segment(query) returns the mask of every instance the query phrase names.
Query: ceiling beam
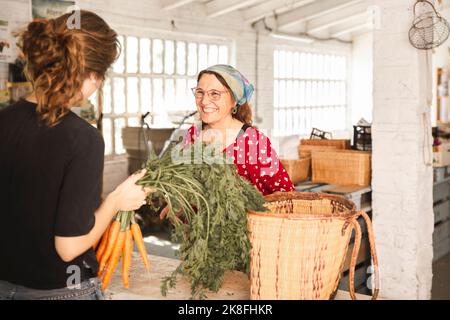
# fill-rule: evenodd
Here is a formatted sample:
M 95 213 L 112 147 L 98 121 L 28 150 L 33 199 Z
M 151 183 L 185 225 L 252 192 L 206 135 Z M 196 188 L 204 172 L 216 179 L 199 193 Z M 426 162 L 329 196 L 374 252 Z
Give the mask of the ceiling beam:
M 311 33 L 315 33 L 346 22 L 362 17 L 369 17 L 368 7 L 369 3 L 366 1 L 364 1 L 335 12 L 309 20 L 307 23 L 307 32 Z
M 162 0 L 162 9 L 165 10 L 172 10 L 182 6 L 186 5 L 195 1 L 196 0 Z
M 367 30 L 368 33 L 370 31 L 370 27 L 369 22 L 367 18 L 363 17 L 347 23 L 345 23 L 336 27 L 330 29 L 330 36 L 334 38 L 338 38 L 352 33 L 358 31 Z
M 296 9 L 278 16 L 277 19 L 277 25 L 280 30 L 292 27 L 302 22 L 312 19 L 334 12 L 351 5 L 361 2 L 363 0 L 321 0 L 302 7 Z
M 269 0 L 271 1 L 266 1 L 260 4 L 255 6 L 248 9 L 243 10 L 243 14 L 244 20 L 248 23 L 252 23 L 267 16 L 271 16 L 274 12 L 277 13 L 282 13 L 283 11 L 290 10 L 309 4 L 318 0 Z
M 262 1 L 260 0 L 214 0 L 206 3 L 206 7 L 207 17 L 211 18 L 226 14 L 236 10 L 238 10 L 248 6 Z

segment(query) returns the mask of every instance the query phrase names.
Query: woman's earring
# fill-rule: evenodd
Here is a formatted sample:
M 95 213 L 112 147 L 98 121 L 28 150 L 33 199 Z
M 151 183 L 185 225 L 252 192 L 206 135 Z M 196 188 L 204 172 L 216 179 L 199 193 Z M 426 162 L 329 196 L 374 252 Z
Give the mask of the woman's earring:
M 235 106 L 232 111 L 233 116 L 234 115 L 237 114 L 238 108 L 238 106 Z

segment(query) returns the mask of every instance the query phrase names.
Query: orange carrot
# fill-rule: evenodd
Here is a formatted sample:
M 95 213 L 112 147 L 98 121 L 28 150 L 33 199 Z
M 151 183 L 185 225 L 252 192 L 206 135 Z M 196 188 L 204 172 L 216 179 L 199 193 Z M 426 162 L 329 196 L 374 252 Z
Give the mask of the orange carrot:
M 106 289 L 111 279 L 115 269 L 120 259 L 120 258 L 125 240 L 126 235 L 125 231 L 120 231 L 118 235 L 116 243 L 115 243 L 113 251 L 107 265 L 104 276 L 103 275 L 102 283 L 103 289 Z
M 109 233 L 107 245 L 103 255 L 102 256 L 100 262 L 98 276 L 101 277 L 101 275 L 110 256 L 113 251 L 113 249 L 115 246 L 116 241 L 120 232 L 120 222 L 117 218 L 116 220 L 112 222 Z
M 104 232 L 99 245 L 97 249 L 96 256 L 98 261 L 100 261 L 101 257 L 103 254 L 106 247 L 108 237 L 111 224 L 110 224 Z
M 131 231 L 137 247 L 142 258 L 145 266 L 148 272 L 150 266 L 145 246 L 140 228 L 138 224 L 133 221 L 131 225 Z
M 130 229 L 126 229 L 126 234 L 125 243 L 123 247 L 122 269 L 122 277 L 124 285 L 125 288 L 129 288 L 129 273 L 131 262 L 132 257 L 133 245 L 132 234 Z

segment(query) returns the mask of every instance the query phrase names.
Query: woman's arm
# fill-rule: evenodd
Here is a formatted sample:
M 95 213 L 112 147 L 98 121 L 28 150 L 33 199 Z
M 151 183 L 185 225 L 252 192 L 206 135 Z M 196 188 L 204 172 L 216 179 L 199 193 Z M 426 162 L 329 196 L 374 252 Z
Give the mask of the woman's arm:
M 69 262 L 88 250 L 99 240 L 114 216 L 119 211 L 130 211 L 138 209 L 143 205 L 148 193 L 153 191 L 149 189 L 143 190 L 141 186 L 137 186 L 136 183 L 145 174 L 145 170 L 131 176 L 120 185 L 111 193 L 106 198 L 95 213 L 95 224 L 88 234 L 82 236 L 70 237 L 55 236 L 55 247 L 58 254 L 64 262 Z

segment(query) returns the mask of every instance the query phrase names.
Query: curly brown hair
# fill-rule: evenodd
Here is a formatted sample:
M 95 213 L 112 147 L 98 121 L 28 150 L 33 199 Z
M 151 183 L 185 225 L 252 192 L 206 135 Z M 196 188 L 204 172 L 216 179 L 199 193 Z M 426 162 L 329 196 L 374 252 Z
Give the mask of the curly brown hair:
M 49 126 L 53 126 L 59 122 L 63 116 L 69 112 L 70 107 L 80 102 L 83 98 L 81 91 L 83 81 L 93 74 L 99 79 L 103 79 L 108 69 L 120 54 L 120 44 L 115 31 L 111 29 L 105 21 L 94 13 L 84 10 L 80 10 L 80 28 L 69 29 L 66 23 L 73 13 L 67 13 L 55 19 L 43 20 L 37 20 L 29 23 L 26 29 L 19 34 L 18 44 L 22 51 L 26 62 L 25 73 L 28 79 L 32 84 L 38 102 L 37 111 L 43 121 Z

